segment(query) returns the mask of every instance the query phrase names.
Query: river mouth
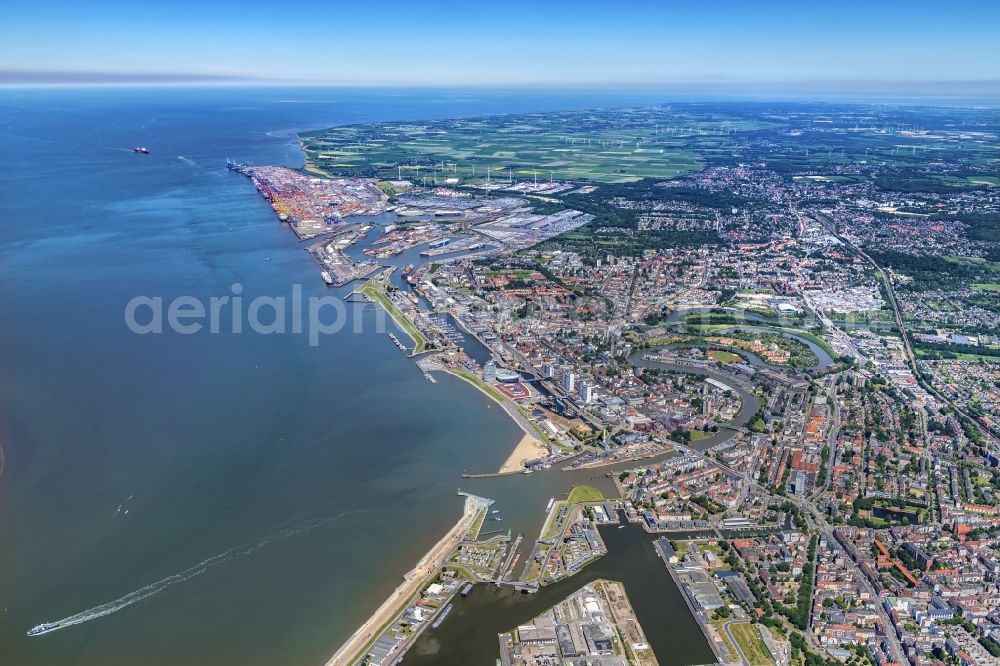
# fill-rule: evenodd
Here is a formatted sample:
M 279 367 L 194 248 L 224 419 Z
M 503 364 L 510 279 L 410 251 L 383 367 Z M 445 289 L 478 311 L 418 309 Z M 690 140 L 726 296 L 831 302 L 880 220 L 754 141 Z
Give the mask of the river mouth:
M 463 469 L 498 469 L 521 432 L 489 399 L 451 376 L 432 383 L 382 334 L 353 331 L 356 322 L 375 327 L 371 309 L 347 307 L 345 330 L 310 348 L 304 335 L 135 335 L 125 327 L 124 306 L 134 296 L 193 297 L 204 303 L 240 284 L 247 303 L 256 296 L 292 298 L 292 285 L 299 285 L 304 299 L 347 295 L 356 284 L 338 290 L 324 286 L 317 263 L 245 178 L 226 169 L 226 157 L 257 164 L 300 165 L 303 157 L 294 136 L 267 134 L 276 128 L 329 126 L 338 123 L 442 114 L 445 107 L 412 90 L 391 98 L 371 91 L 295 91 L 303 99 L 337 97 L 320 105 L 275 103 L 290 91 L 261 89 L 49 90 L 0 100 L 8 206 L 18 214 L 3 216 L 0 348 L 0 441 L 6 463 L 0 482 L 0 533 L 5 537 L 0 572 L 6 609 L 0 627 L 0 661 L 30 666 L 54 664 L 305 664 L 323 661 L 395 587 L 397 580 L 454 522 L 461 509 L 455 494 Z M 327 523 L 277 539 L 107 615 L 34 638 L 24 635 L 33 626 L 93 609 L 239 547 L 329 517 Z M 449 107 L 449 113 L 489 114 L 549 105 L 482 94 L 479 102 Z M 136 156 L 134 145 L 150 145 L 151 155 Z
M 652 546 L 658 535 L 647 533 L 640 525 L 624 523 L 620 526 L 608 525 L 599 527 L 609 553 L 572 576 L 528 594 L 480 583 L 468 598 L 455 598 L 453 611 L 439 627 L 425 630 L 406 654 L 402 662 L 407 666 L 485 664 L 499 656 L 498 636 L 541 613 L 590 582 L 601 578 L 622 582 L 657 659 L 664 664 L 701 664 L 714 662 L 715 656 L 664 564 Z M 527 536 L 521 546 L 522 555 L 530 552 L 531 536 L 538 535 L 544 518 L 541 509 L 549 492 L 556 498 L 564 497 L 574 485 L 584 483 L 597 487 L 608 497 L 618 496 L 611 475 L 678 454 L 669 452 L 652 458 L 615 464 L 607 467 L 566 472 L 551 468 L 532 475 L 469 480 L 469 487 L 477 494 L 497 500 L 514 532 Z M 639 351 L 629 360 L 635 367 L 657 367 L 726 381 L 743 401 L 730 430 L 724 429 L 690 446 L 704 451 L 735 436 L 760 408 L 760 401 L 732 377 L 707 369 L 648 361 Z M 516 503 L 513 512 L 506 507 L 510 502 Z

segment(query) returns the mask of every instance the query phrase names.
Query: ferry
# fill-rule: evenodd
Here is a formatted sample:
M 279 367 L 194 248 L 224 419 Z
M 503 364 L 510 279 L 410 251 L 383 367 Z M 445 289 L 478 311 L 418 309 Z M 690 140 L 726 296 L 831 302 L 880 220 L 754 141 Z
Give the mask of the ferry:
M 58 622 L 53 622 L 51 623 L 45 623 L 38 625 L 27 631 L 26 636 L 34 636 L 43 634 L 55 630 L 62 625 Z
M 430 626 L 435 629 L 439 627 L 443 622 L 451 611 L 453 607 L 453 604 L 449 604 L 445 608 L 434 621 Z
M 135 147 L 133 148 L 133 152 L 141 154 L 149 154 L 150 152 L 148 148 L 139 146 L 141 147 Z
M 555 498 L 550 498 L 547 505 L 546 506 L 545 510 L 545 514 L 548 514 L 551 510 L 555 502 Z

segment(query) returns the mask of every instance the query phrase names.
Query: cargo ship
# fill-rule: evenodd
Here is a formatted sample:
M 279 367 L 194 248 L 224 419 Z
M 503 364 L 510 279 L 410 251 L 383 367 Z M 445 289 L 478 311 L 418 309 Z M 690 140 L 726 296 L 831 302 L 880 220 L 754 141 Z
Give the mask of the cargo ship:
M 431 627 L 435 629 L 441 625 L 453 608 L 453 604 L 449 604 L 445 608 L 432 623 Z

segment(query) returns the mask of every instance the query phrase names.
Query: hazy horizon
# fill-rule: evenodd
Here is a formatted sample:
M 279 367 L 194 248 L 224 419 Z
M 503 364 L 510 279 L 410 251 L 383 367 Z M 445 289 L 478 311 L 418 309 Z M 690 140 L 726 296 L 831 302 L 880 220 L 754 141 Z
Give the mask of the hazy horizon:
M 589 2 L 535 4 L 514 0 L 499 7 L 445 1 L 426 7 L 395 3 L 341 6 L 310 0 L 292 0 L 278 9 L 272 4 L 230 1 L 199 3 L 188 0 L 148 5 L 109 0 L 73 7 L 51 0 L 12 7 L 0 31 L 0 85 L 59 84 L 171 84 L 391 86 L 418 87 L 619 87 L 707 89 L 730 88 L 784 92 L 808 90 L 967 94 L 997 94 L 1000 47 L 993 28 L 1000 23 L 1000 7 L 990 3 L 881 2 L 876 5 L 850 0 L 832 7 L 782 1 L 762 3 L 639 2 L 622 8 Z
M 699 98 L 765 99 L 784 98 L 792 100 L 851 100 L 864 101 L 887 100 L 1000 100 L 1000 80 L 960 81 L 771 81 L 752 82 L 724 81 L 699 82 L 543 83 L 508 82 L 484 84 L 422 84 L 386 81 L 358 82 L 306 82 L 208 76 L 189 77 L 182 74 L 108 76 L 103 73 L 66 73 L 46 72 L 44 76 L 0 71 L 0 90 L 37 90 L 67 88 L 94 89 L 190 88 L 224 89 L 228 88 L 360 90 L 365 89 L 507 92 L 514 93 L 614 93 Z

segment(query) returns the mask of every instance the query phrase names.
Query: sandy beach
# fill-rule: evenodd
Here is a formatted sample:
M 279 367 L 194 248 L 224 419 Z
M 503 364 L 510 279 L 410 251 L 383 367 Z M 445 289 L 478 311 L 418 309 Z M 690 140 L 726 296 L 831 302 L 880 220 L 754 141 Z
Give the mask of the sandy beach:
M 548 453 L 547 448 L 532 435 L 524 434 L 511 454 L 499 469 L 499 473 L 509 473 L 521 470 L 525 461 L 541 457 Z
M 435 573 L 445 558 L 464 536 L 472 525 L 478 513 L 483 506 L 489 506 L 490 502 L 471 496 L 466 496 L 463 515 L 456 524 L 417 564 L 411 571 L 404 575 L 404 580 L 372 615 L 338 650 L 329 660 L 325 666 L 349 666 L 359 659 L 361 650 L 376 637 L 381 630 L 400 613 L 403 607 L 420 591 L 431 575 Z

